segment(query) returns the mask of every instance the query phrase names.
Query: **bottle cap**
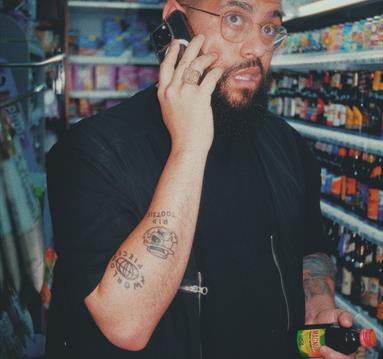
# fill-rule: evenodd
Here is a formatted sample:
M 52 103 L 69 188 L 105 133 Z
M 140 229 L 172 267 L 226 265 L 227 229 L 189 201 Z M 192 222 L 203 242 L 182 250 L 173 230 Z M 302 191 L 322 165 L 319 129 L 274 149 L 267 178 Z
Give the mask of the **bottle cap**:
M 361 329 L 360 334 L 360 342 L 361 346 L 370 348 L 376 346 L 377 342 L 375 331 L 372 329 Z

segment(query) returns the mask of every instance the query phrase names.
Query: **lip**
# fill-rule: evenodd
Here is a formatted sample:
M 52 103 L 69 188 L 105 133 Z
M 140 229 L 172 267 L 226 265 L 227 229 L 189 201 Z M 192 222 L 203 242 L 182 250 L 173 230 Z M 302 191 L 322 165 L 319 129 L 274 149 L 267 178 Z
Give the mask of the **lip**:
M 241 70 L 237 72 L 232 75 L 232 79 L 237 83 L 242 85 L 243 86 L 255 86 L 259 81 L 260 80 L 261 72 L 259 68 L 246 68 L 248 69 Z

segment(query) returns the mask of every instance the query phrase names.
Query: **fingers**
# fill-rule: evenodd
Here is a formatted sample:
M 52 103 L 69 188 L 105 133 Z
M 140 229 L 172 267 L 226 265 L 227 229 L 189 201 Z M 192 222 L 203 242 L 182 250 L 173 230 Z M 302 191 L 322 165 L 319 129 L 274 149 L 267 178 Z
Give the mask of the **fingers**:
M 355 357 L 355 355 L 345 355 L 334 350 L 328 347 L 324 346 L 323 345 L 320 349 L 321 355 L 322 355 L 324 359 L 354 359 Z
M 204 73 L 205 70 L 214 63 L 217 58 L 217 55 L 214 53 L 210 53 L 212 54 L 205 54 L 198 57 L 193 61 L 192 60 L 191 64 L 188 66 L 194 69 L 199 71 L 200 73 Z
M 352 315 L 348 312 L 347 311 L 339 310 L 338 316 L 337 320 L 340 325 L 344 327 L 351 327 L 353 323 L 353 319 Z
M 172 80 L 174 73 L 174 69 L 180 49 L 180 45 L 178 41 L 174 40 L 173 40 L 169 48 L 169 50 L 163 61 L 160 66 L 159 81 L 159 88 L 165 89 L 170 83 Z
M 175 71 L 173 80 L 175 84 L 180 85 L 182 82 L 182 77 L 185 69 L 191 65 L 192 61 L 196 59 L 200 52 L 205 38 L 202 34 L 200 34 L 193 38 L 186 49 Z
M 217 54 L 213 53 L 200 55 L 201 48 L 204 42 L 204 35 L 196 35 L 186 49 L 176 69 L 175 68 L 180 50 L 180 44 L 177 40 L 173 40 L 168 52 L 160 67 L 159 82 L 158 93 L 163 95 L 170 84 L 177 86 L 180 86 L 184 84 L 182 79 L 184 72 L 187 67 L 190 67 L 198 71 L 202 74 L 217 60 Z M 219 79 L 222 76 L 223 70 L 222 68 L 214 68 L 207 73 L 200 86 L 201 91 L 210 96 L 214 90 Z
M 218 81 L 221 77 L 223 73 L 224 69 L 219 67 L 215 68 L 214 68 L 206 74 L 206 75 L 200 86 L 202 91 L 207 95 L 211 95 L 213 92 L 216 86 Z

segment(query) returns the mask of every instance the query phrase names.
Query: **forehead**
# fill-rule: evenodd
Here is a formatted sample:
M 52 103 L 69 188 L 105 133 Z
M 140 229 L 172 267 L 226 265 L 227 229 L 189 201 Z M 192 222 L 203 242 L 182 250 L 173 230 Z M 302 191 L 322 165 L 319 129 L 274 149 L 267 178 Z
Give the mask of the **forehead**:
M 278 10 L 282 13 L 282 5 L 280 0 L 218 0 L 210 2 L 215 4 L 215 8 L 235 7 L 239 7 L 252 13 L 263 12 Z

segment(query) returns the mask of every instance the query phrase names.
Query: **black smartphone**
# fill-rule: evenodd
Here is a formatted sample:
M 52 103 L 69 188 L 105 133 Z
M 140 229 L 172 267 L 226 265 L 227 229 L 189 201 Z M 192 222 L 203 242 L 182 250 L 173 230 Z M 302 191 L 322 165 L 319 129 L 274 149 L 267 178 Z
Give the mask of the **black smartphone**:
M 151 33 L 151 41 L 154 48 L 155 53 L 159 61 L 162 62 L 166 56 L 167 50 L 170 44 L 173 39 L 178 39 L 181 43 L 181 47 L 178 58 L 177 65 L 179 60 L 182 56 L 186 48 L 193 37 L 194 36 L 191 28 L 187 21 L 186 17 L 181 11 L 175 10 Z

